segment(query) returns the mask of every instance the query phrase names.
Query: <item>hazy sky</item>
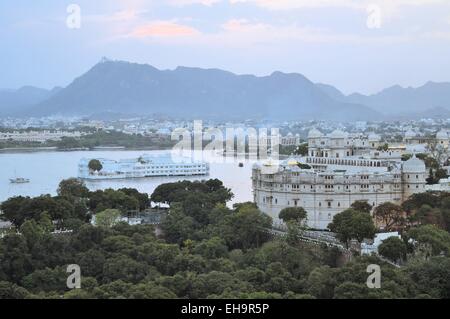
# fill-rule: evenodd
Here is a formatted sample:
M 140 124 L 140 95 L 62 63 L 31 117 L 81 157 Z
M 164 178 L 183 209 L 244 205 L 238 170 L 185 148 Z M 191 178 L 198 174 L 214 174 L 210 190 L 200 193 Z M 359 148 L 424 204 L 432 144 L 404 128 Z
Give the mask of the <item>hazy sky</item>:
M 428 81 L 450 81 L 450 0 L 190 0 L 38 0 L 1 0 L 0 5 L 0 88 L 17 88 L 26 84 L 48 88 L 58 85 L 64 86 L 93 66 L 103 56 L 114 59 L 150 64 L 160 69 L 172 69 L 179 65 L 225 69 L 239 74 L 248 73 L 265 76 L 276 70 L 302 73 L 313 81 L 332 84 L 346 93 L 356 92 L 374 93 L 393 84 L 418 87 Z M 81 10 L 81 28 L 68 28 L 67 18 L 71 27 L 76 26 L 76 14 L 70 17 L 67 9 L 70 4 L 77 4 Z

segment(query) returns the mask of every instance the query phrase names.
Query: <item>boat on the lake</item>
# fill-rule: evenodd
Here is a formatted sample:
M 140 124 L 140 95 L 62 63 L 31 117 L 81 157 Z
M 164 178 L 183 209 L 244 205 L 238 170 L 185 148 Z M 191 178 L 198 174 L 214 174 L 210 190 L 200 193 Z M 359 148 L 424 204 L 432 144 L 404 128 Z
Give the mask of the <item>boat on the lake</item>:
M 143 155 L 137 158 L 129 159 L 114 160 L 101 158 L 97 159 L 90 159 L 84 158 L 80 160 L 78 167 L 78 178 L 89 180 L 114 179 L 124 179 L 169 176 L 184 176 L 209 175 L 209 166 L 208 162 L 198 161 L 185 157 L 173 158 L 169 155 Z M 99 170 L 93 170 L 89 164 L 93 160 L 99 162 Z
M 29 179 L 20 177 L 15 177 L 17 178 L 12 178 L 10 179 L 10 183 L 18 184 L 29 183 L 30 181 Z

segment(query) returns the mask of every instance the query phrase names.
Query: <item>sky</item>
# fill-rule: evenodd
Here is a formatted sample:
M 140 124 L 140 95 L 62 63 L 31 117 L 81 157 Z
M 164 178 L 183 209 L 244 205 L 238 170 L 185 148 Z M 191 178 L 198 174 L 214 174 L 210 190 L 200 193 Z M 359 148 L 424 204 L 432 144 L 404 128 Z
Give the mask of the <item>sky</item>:
M 104 57 L 111 59 L 150 64 L 160 69 L 172 69 L 181 66 L 224 69 L 239 74 L 268 75 L 275 71 L 301 73 L 314 82 L 332 84 L 346 94 L 357 92 L 370 95 L 393 85 L 418 87 L 429 81 L 439 82 L 450 81 L 450 0 L 95 0 L 1 0 L 0 5 L 0 88 L 17 88 L 27 85 L 49 88 L 68 85 L 75 78 L 87 71 Z

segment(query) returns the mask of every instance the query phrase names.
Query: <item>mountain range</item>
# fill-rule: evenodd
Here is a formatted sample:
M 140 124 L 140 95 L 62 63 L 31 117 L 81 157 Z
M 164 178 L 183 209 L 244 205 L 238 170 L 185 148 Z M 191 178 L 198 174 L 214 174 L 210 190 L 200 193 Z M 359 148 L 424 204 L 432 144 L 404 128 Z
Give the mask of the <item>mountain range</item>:
M 440 117 L 450 115 L 450 83 L 437 83 L 429 82 L 418 88 L 391 87 L 373 95 L 352 94 L 345 95 L 333 86 L 319 83 L 313 83 L 301 74 L 276 72 L 268 76 L 238 75 L 223 70 L 179 67 L 174 70 L 160 70 L 152 66 L 121 61 L 103 60 L 66 87 L 47 90 L 28 86 L 17 90 L 0 90 L 0 116 L 47 116 L 51 115 L 84 116 L 109 113 L 152 115 L 161 114 L 181 118 L 204 118 L 239 119 L 248 118 L 290 120 L 320 119 L 346 121 L 363 120 L 378 120 L 395 117 L 412 118 L 429 114 Z

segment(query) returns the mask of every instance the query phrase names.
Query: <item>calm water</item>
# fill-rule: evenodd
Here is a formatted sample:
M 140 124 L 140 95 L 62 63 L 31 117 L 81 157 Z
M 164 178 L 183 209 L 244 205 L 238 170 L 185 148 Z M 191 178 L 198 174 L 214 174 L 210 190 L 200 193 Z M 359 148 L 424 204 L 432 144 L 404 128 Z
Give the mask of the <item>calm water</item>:
M 124 151 L 94 151 L 60 152 L 0 153 L 0 202 L 10 197 L 19 195 L 26 196 L 37 196 L 43 194 L 50 194 L 55 195 L 59 182 L 63 179 L 77 176 L 77 166 L 80 159 L 84 157 L 89 158 L 106 158 L 113 159 L 136 158 L 143 154 L 158 154 L 167 153 L 167 151 Z M 237 162 L 225 163 L 222 157 L 216 156 L 211 156 L 206 159 L 210 164 L 210 175 L 194 177 L 157 177 L 127 180 L 87 181 L 86 186 L 92 190 L 111 188 L 116 189 L 124 187 L 135 188 L 142 192 L 151 193 L 161 183 L 173 182 L 184 179 L 197 180 L 212 178 L 217 178 L 223 181 L 225 186 L 232 189 L 235 196 L 231 203 L 252 201 L 251 180 L 251 163 L 245 162 L 244 167 L 240 168 Z M 29 184 L 11 184 L 8 178 L 21 177 L 31 179 Z

